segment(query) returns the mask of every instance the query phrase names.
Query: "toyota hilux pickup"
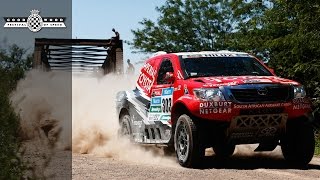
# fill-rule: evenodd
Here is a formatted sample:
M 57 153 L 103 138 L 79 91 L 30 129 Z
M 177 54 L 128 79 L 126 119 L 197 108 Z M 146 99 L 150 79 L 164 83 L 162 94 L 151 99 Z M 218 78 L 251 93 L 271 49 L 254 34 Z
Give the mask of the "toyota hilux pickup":
M 180 165 L 186 167 L 194 167 L 200 164 L 204 156 L 206 148 L 213 148 L 215 155 L 224 159 L 232 155 L 237 144 L 259 144 L 255 151 L 272 151 L 280 144 L 284 158 L 291 164 L 302 166 L 307 165 L 313 157 L 315 145 L 314 133 L 311 124 L 313 119 L 310 100 L 306 95 L 304 88 L 300 83 L 279 77 L 261 61 L 248 53 L 225 51 L 206 51 L 202 52 L 187 52 L 173 53 L 159 52 L 147 60 L 141 69 L 134 90 L 117 92 L 116 105 L 120 126 L 119 133 L 135 143 L 161 145 L 165 146 L 165 152 L 174 152 Z

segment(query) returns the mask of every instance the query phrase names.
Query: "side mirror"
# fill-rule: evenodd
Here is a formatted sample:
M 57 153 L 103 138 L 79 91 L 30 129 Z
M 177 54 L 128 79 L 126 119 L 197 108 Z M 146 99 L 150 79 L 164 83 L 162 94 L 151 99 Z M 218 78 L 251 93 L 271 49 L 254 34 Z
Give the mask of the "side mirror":
M 173 72 L 166 72 L 165 76 L 165 80 L 164 78 L 165 82 L 166 82 L 170 84 L 174 83 L 175 79 Z

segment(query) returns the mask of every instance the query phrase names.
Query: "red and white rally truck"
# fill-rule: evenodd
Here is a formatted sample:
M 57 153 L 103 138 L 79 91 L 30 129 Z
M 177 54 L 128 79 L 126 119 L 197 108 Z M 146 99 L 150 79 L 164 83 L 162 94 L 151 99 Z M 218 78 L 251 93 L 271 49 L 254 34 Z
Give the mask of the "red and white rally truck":
M 227 157 L 233 154 L 236 145 L 260 143 L 255 151 L 271 151 L 280 144 L 285 159 L 291 163 L 298 165 L 306 165 L 312 160 L 315 144 L 313 129 L 311 125 L 313 118 L 311 114 L 311 104 L 302 85 L 294 81 L 278 77 L 274 74 L 273 70 L 264 65 L 261 61 L 249 54 L 241 52 L 219 51 L 206 51 L 204 52 L 191 52 L 171 53 L 159 52 L 146 61 L 140 72 L 135 89 L 131 91 L 122 91 L 117 93 L 117 110 L 119 117 L 120 128 L 119 132 L 123 135 L 128 136 L 134 143 L 167 145 L 166 150 L 174 150 L 181 166 L 188 167 L 193 167 L 200 164 L 206 149 L 212 147 L 217 157 Z

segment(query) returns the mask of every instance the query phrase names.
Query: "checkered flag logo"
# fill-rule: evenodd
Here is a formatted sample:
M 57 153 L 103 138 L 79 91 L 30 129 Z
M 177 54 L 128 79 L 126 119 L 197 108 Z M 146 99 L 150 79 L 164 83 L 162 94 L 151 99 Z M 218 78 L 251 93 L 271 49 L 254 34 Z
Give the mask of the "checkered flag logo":
M 39 14 L 39 11 L 37 10 L 33 10 L 29 12 L 31 12 L 31 15 L 28 17 L 27 22 L 27 27 L 28 27 L 30 31 L 35 32 L 36 32 L 40 31 L 43 26 L 43 22 L 42 18 Z
M 38 10 L 31 10 L 31 15 L 28 17 L 4 17 L 5 23 L 4 27 L 7 28 L 27 28 L 32 32 L 38 32 L 43 28 L 66 28 L 65 22 L 66 18 L 67 17 L 42 17 L 39 15 L 40 11 Z

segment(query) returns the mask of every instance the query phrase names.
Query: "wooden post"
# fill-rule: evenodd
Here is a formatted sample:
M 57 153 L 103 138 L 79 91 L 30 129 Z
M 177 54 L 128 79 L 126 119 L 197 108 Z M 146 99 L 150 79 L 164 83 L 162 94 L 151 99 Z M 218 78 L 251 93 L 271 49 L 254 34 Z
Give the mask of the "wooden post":
M 41 45 L 35 45 L 34 52 L 33 68 L 40 68 L 42 66 L 41 55 L 42 50 L 43 46 Z
M 122 74 L 124 73 L 123 70 L 123 50 L 121 48 L 117 48 L 116 51 L 116 60 L 115 58 L 116 62 L 115 61 L 116 68 L 116 73 Z

